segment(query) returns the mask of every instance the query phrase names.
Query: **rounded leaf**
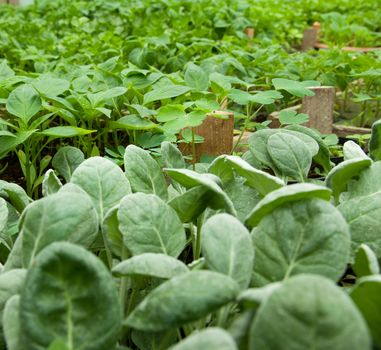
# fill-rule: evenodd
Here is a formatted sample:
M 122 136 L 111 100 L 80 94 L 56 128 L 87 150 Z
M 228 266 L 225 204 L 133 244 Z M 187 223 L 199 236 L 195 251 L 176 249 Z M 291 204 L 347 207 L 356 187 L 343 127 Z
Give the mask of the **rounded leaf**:
M 228 332 L 223 329 L 219 328 L 210 327 L 210 328 L 192 334 L 185 339 L 173 346 L 168 349 L 171 350 L 209 350 L 213 349 L 224 350 L 237 350 L 238 348 L 233 338 Z
M 167 255 L 156 253 L 145 253 L 134 256 L 129 259 L 123 261 L 114 267 L 112 271 L 115 276 L 124 276 L 135 275 L 152 277 L 164 279 L 168 279 L 181 274 L 189 272 L 188 267 L 181 261 Z
M 58 338 L 64 342 L 69 349 L 82 349 L 97 350 L 112 349 L 116 344 L 121 327 L 121 310 L 115 285 L 111 275 L 103 263 L 91 253 L 80 247 L 70 243 L 59 242 L 51 245 L 42 251 L 36 259 L 35 264 L 29 269 L 20 301 L 20 326 L 24 341 L 30 350 L 47 349 L 51 343 Z
M 307 349 L 326 350 L 330 349 L 341 350 L 371 350 L 370 338 L 364 321 L 359 312 L 348 296 L 330 281 L 319 276 L 301 275 L 292 278 L 285 282 L 283 286 L 275 290 L 259 309 L 250 329 L 249 344 L 249 350 L 275 350 L 284 349 L 286 344 L 288 350 L 303 350 Z
M 251 238 L 247 229 L 241 224 L 239 220 L 234 217 L 227 214 L 217 214 L 206 221 L 202 228 L 201 237 L 202 252 L 209 269 L 218 272 L 228 275 L 236 281 L 242 289 L 247 288 L 250 282 L 254 259 L 254 249 L 251 242 Z
M 151 252 L 152 253 L 160 253 L 176 257 L 181 253 L 186 244 L 186 238 L 184 229 L 182 224 L 174 209 L 173 209 L 158 197 L 152 194 L 135 193 L 124 197 L 120 204 L 117 215 L 119 223 L 119 229 L 123 236 L 123 242 L 133 255 Z
M 319 274 L 336 281 L 340 278 L 346 268 L 350 253 L 350 238 L 348 225 L 338 210 L 328 202 L 317 199 L 310 199 L 282 205 L 266 216 L 253 231 L 252 235 L 256 257 L 254 265 L 252 284 L 256 286 L 263 286 L 269 283 L 279 281 L 300 273 L 310 273 Z
M 178 327 L 190 322 L 195 321 L 218 309 L 236 298 L 239 288 L 235 281 L 229 277 L 219 273 L 210 271 L 193 271 L 173 278 L 165 282 L 151 292 L 136 308 L 130 315 L 124 323 L 128 326 L 139 330 L 148 331 L 159 331 L 174 327 Z
M 77 167 L 73 173 L 70 181 L 82 188 L 90 197 L 96 207 L 100 219 L 103 220 L 107 212 L 113 207 L 118 204 L 125 195 L 131 193 L 130 183 L 121 169 L 114 163 L 110 160 L 100 157 L 93 157 L 86 160 Z

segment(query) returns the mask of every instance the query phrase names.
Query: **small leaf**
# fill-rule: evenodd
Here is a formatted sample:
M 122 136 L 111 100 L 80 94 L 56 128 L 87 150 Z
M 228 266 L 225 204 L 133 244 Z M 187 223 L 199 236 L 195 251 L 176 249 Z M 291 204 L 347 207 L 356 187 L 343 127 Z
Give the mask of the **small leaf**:
M 187 266 L 179 260 L 165 254 L 153 253 L 144 253 L 139 255 L 134 256 L 129 259 L 123 261 L 115 266 L 111 272 L 116 276 L 136 276 L 134 275 L 152 277 L 163 279 L 170 279 L 178 275 L 190 272 Z
M 52 160 L 52 164 L 55 170 L 68 182 L 69 182 L 73 172 L 85 159 L 83 152 L 79 149 L 71 146 L 66 146 L 59 148 Z
M 319 198 L 328 201 L 330 200 L 331 192 L 328 188 L 312 184 L 293 184 L 271 192 L 262 199 L 251 212 L 246 219 L 246 223 L 250 228 L 258 225 L 262 218 L 279 206 L 283 205 L 285 203 L 297 201 L 304 199 Z
M 284 110 L 279 113 L 279 120 L 282 125 L 289 124 L 302 124 L 308 122 L 309 118 L 309 116 L 308 115 L 303 113 L 299 114 L 298 115 L 296 111 L 288 110 Z
M 42 184 L 42 193 L 44 197 L 55 193 L 59 191 L 59 190 L 62 186 L 61 182 L 55 173 L 54 170 L 50 169 L 45 173 L 44 178 Z
M 239 288 L 235 281 L 229 277 L 216 272 L 206 271 L 194 271 L 174 277 L 170 280 L 165 282 L 155 289 L 134 309 L 125 322 L 125 325 L 135 329 L 146 331 L 158 331 L 181 326 L 187 323 L 198 320 L 234 300 L 238 294 Z
M 197 349 L 199 350 L 204 349 L 233 350 L 238 350 L 237 346 L 230 334 L 226 331 L 220 328 L 210 327 L 209 328 L 193 333 L 189 336 L 175 345 L 169 348 L 169 350 L 193 350 Z
M 153 193 L 165 200 L 168 198 L 167 185 L 163 174 L 158 163 L 154 160 L 148 152 L 134 145 L 130 145 L 125 149 L 124 159 L 125 173 L 131 184 L 132 189 L 134 192 Z
M 247 229 L 240 223 L 238 219 L 226 214 L 217 214 L 208 219 L 202 227 L 201 240 L 202 251 L 207 265 L 209 269 L 218 272 L 228 275 L 236 281 L 242 289 L 248 288 L 251 278 L 251 273 L 254 260 L 254 250 L 251 242 L 251 238 Z
M 109 125 L 111 129 L 115 129 L 136 130 L 151 130 L 157 128 L 157 125 L 149 120 L 148 120 L 136 115 L 128 115 L 110 123 Z
M 352 141 L 346 141 L 343 146 L 343 150 L 344 160 L 348 160 L 358 158 L 364 158 L 369 159 L 369 158 L 360 146 L 356 143 Z
M 366 276 L 377 275 L 380 273 L 380 269 L 377 257 L 373 251 L 365 244 L 361 244 L 358 249 L 356 253 L 354 266 L 352 267 L 358 278 Z
M 293 95 L 300 97 L 309 96 L 315 96 L 314 92 L 307 88 L 310 87 L 318 86 L 321 84 L 316 81 L 306 81 L 300 82 L 292 80 L 280 78 L 276 78 L 272 80 L 272 82 L 276 90 L 284 90 L 288 92 Z
M 205 91 L 208 89 L 209 83 L 209 79 L 207 73 L 204 71 L 198 66 L 193 63 L 188 63 L 187 66 L 184 76 L 184 78 L 186 85 L 198 91 Z
M 303 350 L 307 349 L 326 350 L 330 349 L 341 350 L 357 350 L 362 349 L 371 350 L 371 342 L 366 325 L 360 313 L 353 304 L 348 296 L 332 282 L 322 277 L 310 275 L 299 275 L 290 279 L 272 293 L 268 299 L 259 309 L 249 331 L 249 350 L 284 349 L 285 344 L 292 344 L 292 350 Z
M 373 160 L 377 161 L 381 160 L 381 120 L 377 120 L 379 121 L 374 122 L 372 126 L 372 131 L 371 138 L 369 142 L 369 153 Z
M 37 93 L 31 85 L 25 84 L 18 87 L 12 91 L 7 100 L 6 108 L 9 113 L 18 117 L 26 124 L 27 124 L 32 117 L 38 113 L 42 105 L 41 99 Z
M 51 137 L 52 138 L 57 138 L 74 137 L 81 136 L 97 132 L 97 130 L 89 130 L 77 127 L 69 126 L 58 126 L 60 127 L 55 127 L 49 128 L 39 132 L 39 134 Z
M 155 89 L 149 92 L 144 95 L 144 105 L 146 105 L 152 102 L 165 99 L 173 98 L 182 95 L 186 93 L 190 90 L 190 88 L 185 86 L 179 85 L 167 85 Z
M 134 256 L 144 253 L 160 253 L 176 257 L 180 255 L 186 244 L 185 232 L 182 224 L 175 211 L 167 204 L 154 194 L 135 193 L 124 197 L 119 206 L 118 214 L 119 228 L 123 236 L 124 243 Z

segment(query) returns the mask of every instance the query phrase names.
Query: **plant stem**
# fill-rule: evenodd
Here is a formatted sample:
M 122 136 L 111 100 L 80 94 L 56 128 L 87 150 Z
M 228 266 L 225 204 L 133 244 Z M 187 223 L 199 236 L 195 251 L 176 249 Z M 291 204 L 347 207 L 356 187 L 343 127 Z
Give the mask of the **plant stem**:
M 128 278 L 125 276 L 121 278 L 120 287 L 119 293 L 121 306 L 123 311 L 125 310 L 125 303 L 127 295 L 127 286 Z M 124 244 L 123 243 L 122 252 L 122 261 L 126 260 L 128 257 L 128 252 Z
M 197 222 L 197 228 L 196 245 L 195 260 L 199 259 L 201 255 L 201 231 L 204 219 L 204 212 L 198 217 Z
M 192 168 L 194 172 L 195 170 L 196 156 L 196 152 L 195 137 L 194 128 L 191 128 L 192 134 Z

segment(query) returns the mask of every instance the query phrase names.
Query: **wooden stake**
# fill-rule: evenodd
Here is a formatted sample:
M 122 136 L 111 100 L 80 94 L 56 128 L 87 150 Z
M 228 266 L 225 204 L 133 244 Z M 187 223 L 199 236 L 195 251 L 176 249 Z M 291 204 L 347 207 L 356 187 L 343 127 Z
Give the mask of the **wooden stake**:
M 318 33 L 319 31 L 317 27 L 313 27 L 305 30 L 303 35 L 302 50 L 303 51 L 307 51 L 315 48 L 316 45 L 318 41 Z
M 309 115 L 309 121 L 307 124 L 307 126 L 317 129 L 320 133 L 327 134 L 332 133 L 334 102 L 335 104 L 335 88 L 331 86 L 320 86 L 318 87 L 313 87 L 309 88 L 316 94 L 313 96 L 305 96 L 302 101 L 301 113 L 305 113 Z
M 225 111 L 215 111 L 207 115 L 205 120 L 200 126 L 193 128 L 195 134 L 203 137 L 205 142 L 196 145 L 195 149 L 196 153 L 193 162 L 199 162 L 202 155 L 213 156 L 218 156 L 224 154 L 228 154 L 232 151 L 233 143 L 234 119 L 233 113 Z M 186 155 L 192 155 L 192 147 L 184 144 L 180 144 L 179 148 Z
M 245 28 L 244 32 L 247 36 L 249 39 L 253 39 L 255 35 L 255 29 L 251 27 L 246 27 L 248 28 Z

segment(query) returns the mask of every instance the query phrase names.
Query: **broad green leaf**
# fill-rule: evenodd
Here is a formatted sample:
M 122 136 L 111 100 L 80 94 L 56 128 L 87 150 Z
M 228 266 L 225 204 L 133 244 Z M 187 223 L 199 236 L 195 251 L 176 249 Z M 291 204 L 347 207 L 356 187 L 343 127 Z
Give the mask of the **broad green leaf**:
M 227 214 L 217 214 L 208 219 L 202 228 L 201 235 L 201 242 L 202 252 L 206 262 L 208 269 L 228 275 L 236 281 L 242 289 L 247 288 L 250 282 L 254 259 L 254 249 L 251 243 L 251 238 L 247 229 L 240 223 L 238 219 Z
M 67 346 L 63 341 L 58 339 L 58 340 L 53 341 L 50 345 L 48 349 L 49 350 L 69 350 Z
M 372 134 L 371 138 L 369 142 L 369 153 L 373 160 L 377 161 L 381 160 L 381 120 L 377 120 L 379 121 L 374 122 L 372 126 Z
M 322 277 L 309 275 L 299 275 L 285 282 L 283 286 L 274 291 L 269 298 L 259 309 L 251 326 L 249 340 L 249 350 L 256 350 L 283 349 L 286 343 L 288 349 L 299 350 L 311 349 L 320 350 L 334 349 L 339 350 L 357 350 L 362 349 L 371 350 L 371 342 L 366 325 L 360 313 L 351 301 L 349 297 L 332 282 Z
M 167 99 L 173 98 L 184 94 L 191 90 L 189 89 L 191 88 L 181 85 L 174 85 L 168 84 L 170 85 L 163 86 L 152 90 L 144 95 L 144 105 L 146 105 L 152 102 Z
M 356 252 L 355 261 L 352 267 L 355 273 L 358 278 L 372 275 L 376 275 L 380 273 L 380 269 L 377 257 L 373 251 L 365 244 L 361 244 Z
M 66 182 L 69 182 L 74 171 L 85 159 L 83 152 L 79 149 L 71 146 L 65 146 L 60 148 L 59 148 L 57 152 L 54 156 L 52 160 L 52 164 L 54 168 L 58 173 L 60 175 L 64 178 Z
M 137 255 L 121 262 L 113 268 L 112 273 L 116 276 L 136 276 L 134 275 L 153 277 L 163 279 L 170 279 L 178 275 L 189 272 L 188 267 L 183 262 L 165 254 L 156 253 L 142 253 L 144 254 Z
M 25 84 L 18 87 L 11 92 L 7 100 L 6 108 L 9 113 L 21 119 L 24 124 L 28 124 L 31 118 L 38 113 L 41 107 L 42 103 L 40 97 L 31 85 Z
M 124 159 L 124 163 L 126 175 L 131 184 L 132 189 L 134 192 L 153 193 L 165 200 L 168 198 L 167 185 L 163 174 L 158 163 L 152 158 L 148 152 L 134 145 L 130 145 L 125 149 Z
M 328 173 L 332 167 L 330 160 L 330 153 L 329 149 L 327 145 L 319 134 L 312 129 L 305 127 L 301 125 L 288 125 L 285 130 L 289 130 L 305 134 L 309 136 L 315 140 L 319 147 L 318 152 L 313 158 L 316 163 L 322 166 L 324 171 Z
M 274 86 L 276 90 L 284 90 L 295 96 L 299 97 L 310 96 L 314 96 L 314 92 L 307 88 L 321 85 L 316 81 L 305 81 L 301 82 L 287 79 L 279 78 L 274 78 L 276 79 L 272 79 L 272 83 Z
M 74 171 L 71 178 L 71 183 L 75 184 L 82 188 L 91 198 L 97 210 L 100 220 L 103 220 L 108 210 L 109 210 L 119 203 L 122 198 L 131 192 L 131 187 L 129 182 L 122 170 L 114 163 L 107 159 L 100 157 L 92 157 L 81 163 Z
M 344 202 L 338 206 L 338 208 L 346 219 L 350 226 L 350 230 L 352 243 L 352 257 L 362 243 L 367 244 L 375 253 L 378 258 L 381 258 L 381 227 L 379 223 L 381 215 L 381 192 L 376 192 L 376 193 L 366 196 L 351 199 Z
M 238 294 L 239 288 L 235 281 L 229 277 L 219 273 L 210 271 L 194 271 L 174 277 L 170 280 L 165 282 L 155 289 L 134 309 L 125 322 L 126 325 L 132 328 L 147 331 L 158 331 L 181 326 L 185 324 L 199 319 L 218 309 L 228 303 L 234 300 Z
M 213 197 L 213 192 L 206 187 L 201 185 L 192 188 L 181 194 L 175 197 L 168 202 L 168 205 L 172 207 L 176 212 L 182 222 L 191 222 L 201 215 L 208 206 L 210 202 L 210 198 Z M 223 207 L 218 209 L 225 208 Z
M 204 71 L 198 66 L 193 63 L 188 63 L 185 72 L 184 76 L 185 84 L 190 87 L 198 91 L 205 91 L 208 89 L 209 83 L 209 79 L 207 73 Z
M 4 158 L 8 153 L 16 149 L 16 147 L 23 143 L 30 138 L 33 134 L 37 132 L 37 130 L 30 130 L 28 131 L 20 131 L 14 134 L 14 136 L 0 136 L 0 159 Z
M 165 105 L 161 107 L 158 111 L 158 113 L 155 117 L 157 121 L 162 123 L 171 121 L 173 120 L 185 118 L 186 115 L 184 106 L 182 105 L 173 105 L 169 104 L 171 105 Z
M 328 201 L 330 200 L 331 191 L 325 187 L 312 184 L 295 184 L 286 186 L 271 192 L 262 199 L 253 209 L 246 219 L 246 224 L 250 227 L 256 226 L 261 220 L 264 217 L 279 206 L 289 202 L 300 201 L 298 200 L 304 199 L 319 198 Z
M 119 228 L 123 236 L 123 242 L 133 255 L 151 252 L 152 253 L 160 253 L 176 257 L 180 255 L 186 244 L 186 238 L 184 229 L 182 224 L 174 209 L 154 194 L 135 193 L 130 195 L 125 196 L 120 203 L 118 214 Z
M 252 94 L 251 100 L 252 102 L 257 103 L 262 105 L 266 105 L 274 103 L 277 100 L 283 98 L 283 96 L 280 92 L 273 90 L 269 90 L 267 91 L 260 91 L 253 95 Z
M 92 349 L 97 350 L 111 349 L 116 345 L 121 327 L 121 310 L 115 285 L 112 276 L 103 263 L 95 256 L 83 248 L 70 243 L 59 242 L 51 245 L 42 251 L 36 258 L 36 263 L 32 265 L 28 272 L 20 300 L 20 327 L 24 342 L 30 350 L 46 349 L 52 342 L 58 338 L 66 344 L 69 350 L 88 348 L 90 343 Z
M 42 183 L 42 193 L 44 197 L 55 193 L 59 191 L 62 186 L 61 182 L 55 173 L 53 169 L 49 169 L 45 174 Z
M 4 334 L 8 350 L 20 350 L 24 349 L 22 341 L 22 335 L 20 331 L 19 307 L 20 301 L 20 297 L 18 294 L 11 297 L 6 303 L 2 320 Z
M 244 106 L 249 104 L 253 95 L 246 91 L 244 91 L 237 89 L 231 89 L 228 95 L 228 98 L 232 100 L 234 102 L 240 105 L 242 105 Z
M 375 342 L 378 346 L 381 346 L 381 276 L 379 275 L 364 277 L 359 280 L 351 291 L 350 296 L 354 302 L 364 318 L 372 335 Z
M 351 141 L 346 141 L 343 146 L 343 150 L 344 160 L 348 160 L 358 158 L 364 158 L 369 159 L 369 158 L 360 146 L 356 143 L 350 140 Z
M 259 225 L 253 230 L 252 235 L 256 258 L 254 265 L 252 286 L 263 286 L 269 283 L 279 281 L 300 273 L 309 273 L 320 274 L 337 282 L 346 269 L 350 254 L 350 238 L 348 225 L 338 210 L 328 202 L 317 199 L 307 199 L 285 204 L 277 208 L 263 218 Z
M 236 216 L 236 212 L 234 207 L 231 201 L 224 191 L 219 187 L 220 180 L 217 176 L 210 174 L 200 174 L 194 171 L 186 169 L 170 169 L 166 168 L 168 169 L 164 169 L 169 176 L 183 186 L 187 188 L 192 188 L 200 185 L 204 186 L 210 190 L 213 194 L 209 204 L 213 208 L 219 208 L 223 207 L 230 214 Z
M 290 110 L 284 110 L 279 113 L 279 120 L 281 124 L 281 125 L 294 124 L 302 124 L 308 122 L 309 118 L 310 117 L 306 114 L 302 113 L 298 114 L 296 111 Z
M 69 81 L 63 79 L 57 78 L 48 74 L 41 75 L 38 79 L 33 82 L 33 87 L 41 94 L 50 97 L 50 96 L 55 97 L 62 94 L 70 88 L 70 84 Z
M 0 64 L 0 81 L 8 78 L 13 77 L 15 76 L 15 72 L 10 68 L 5 60 L 3 60 Z
M 20 213 L 24 210 L 27 205 L 31 202 L 31 200 L 26 193 L 24 189 L 20 186 L 14 183 L 10 183 L 3 180 L 0 180 L 0 196 L 10 202 L 16 210 Z
M 308 176 L 308 173 L 312 163 L 312 157 L 309 150 L 306 145 L 295 136 L 284 133 L 278 133 L 269 137 L 267 146 L 269 155 L 277 168 L 281 171 L 284 176 L 289 176 L 301 182 L 305 182 Z
M 238 348 L 232 337 L 229 333 L 224 330 L 220 328 L 212 327 L 193 333 L 185 339 L 181 341 L 175 345 L 169 348 L 169 350 L 209 350 L 213 349 L 224 350 L 238 350 Z
M 108 242 L 108 246 L 114 254 L 119 257 L 123 257 L 123 251 L 125 248 L 123 242 L 123 238 L 122 234 L 119 229 L 119 223 L 117 215 L 119 208 L 119 204 L 118 204 L 107 212 L 105 217 L 101 225 L 102 231 Z
M 370 167 L 373 161 L 369 158 L 359 157 L 361 158 L 353 158 L 342 162 L 333 168 L 328 174 L 326 178 L 325 182 L 328 187 L 332 189 L 332 194 L 335 199 L 336 203 L 338 203 L 340 194 L 346 190 L 349 180 L 359 175 L 364 169 Z
M 173 144 L 167 141 L 166 141 L 161 144 L 160 154 L 161 153 L 163 163 L 166 168 L 185 168 L 186 166 L 185 161 L 181 153 L 177 147 Z
M 375 193 L 381 191 L 381 178 L 379 175 L 381 171 L 381 161 L 373 163 L 358 174 L 358 178 L 351 180 L 348 184 L 348 191 L 343 199 L 346 200 L 362 196 L 367 196 Z
M 26 270 L 22 269 L 14 269 L 0 274 L 0 323 L 5 319 L 3 315 L 5 306 L 8 300 L 15 295 L 19 294 L 23 287 L 26 274 Z
M 137 130 L 151 130 L 157 128 L 157 125 L 149 120 L 141 117 L 137 115 L 128 115 L 110 123 L 109 125 L 111 129 L 116 129 Z
M 98 107 L 102 107 L 107 101 L 125 94 L 127 92 L 127 88 L 123 87 L 115 87 L 110 89 L 101 91 L 94 94 L 87 94 L 87 97 L 90 102 L 92 107 L 94 108 Z
M 224 191 L 228 196 L 233 204 L 237 214 L 236 215 L 240 222 L 244 223 L 247 216 L 255 206 L 262 198 L 258 191 L 253 188 L 247 186 L 247 181 L 241 177 L 237 177 L 232 180 L 224 184 Z
M 81 136 L 89 134 L 96 132 L 96 130 L 89 130 L 77 127 L 69 126 L 60 126 L 58 127 L 54 127 L 46 129 L 40 132 L 39 133 L 39 134 L 51 137 L 52 138 L 59 138 L 74 137 Z
M 213 168 L 213 164 L 221 160 L 237 172 L 238 174 L 246 179 L 246 185 L 250 186 L 259 192 L 263 196 L 274 190 L 275 190 L 284 186 L 284 182 L 278 178 L 267 173 L 263 171 L 257 169 L 253 167 L 248 163 L 240 158 L 241 157 L 224 155 L 219 157 L 211 164 L 210 168 Z
M 22 233 L 22 241 L 23 263 L 25 267 L 29 266 L 38 252 L 50 244 L 56 241 L 68 241 L 88 247 L 94 242 L 98 233 L 99 219 L 95 208 L 91 200 L 87 195 L 80 192 L 76 193 L 59 192 L 41 199 L 30 204 L 24 211 L 20 225 Z

